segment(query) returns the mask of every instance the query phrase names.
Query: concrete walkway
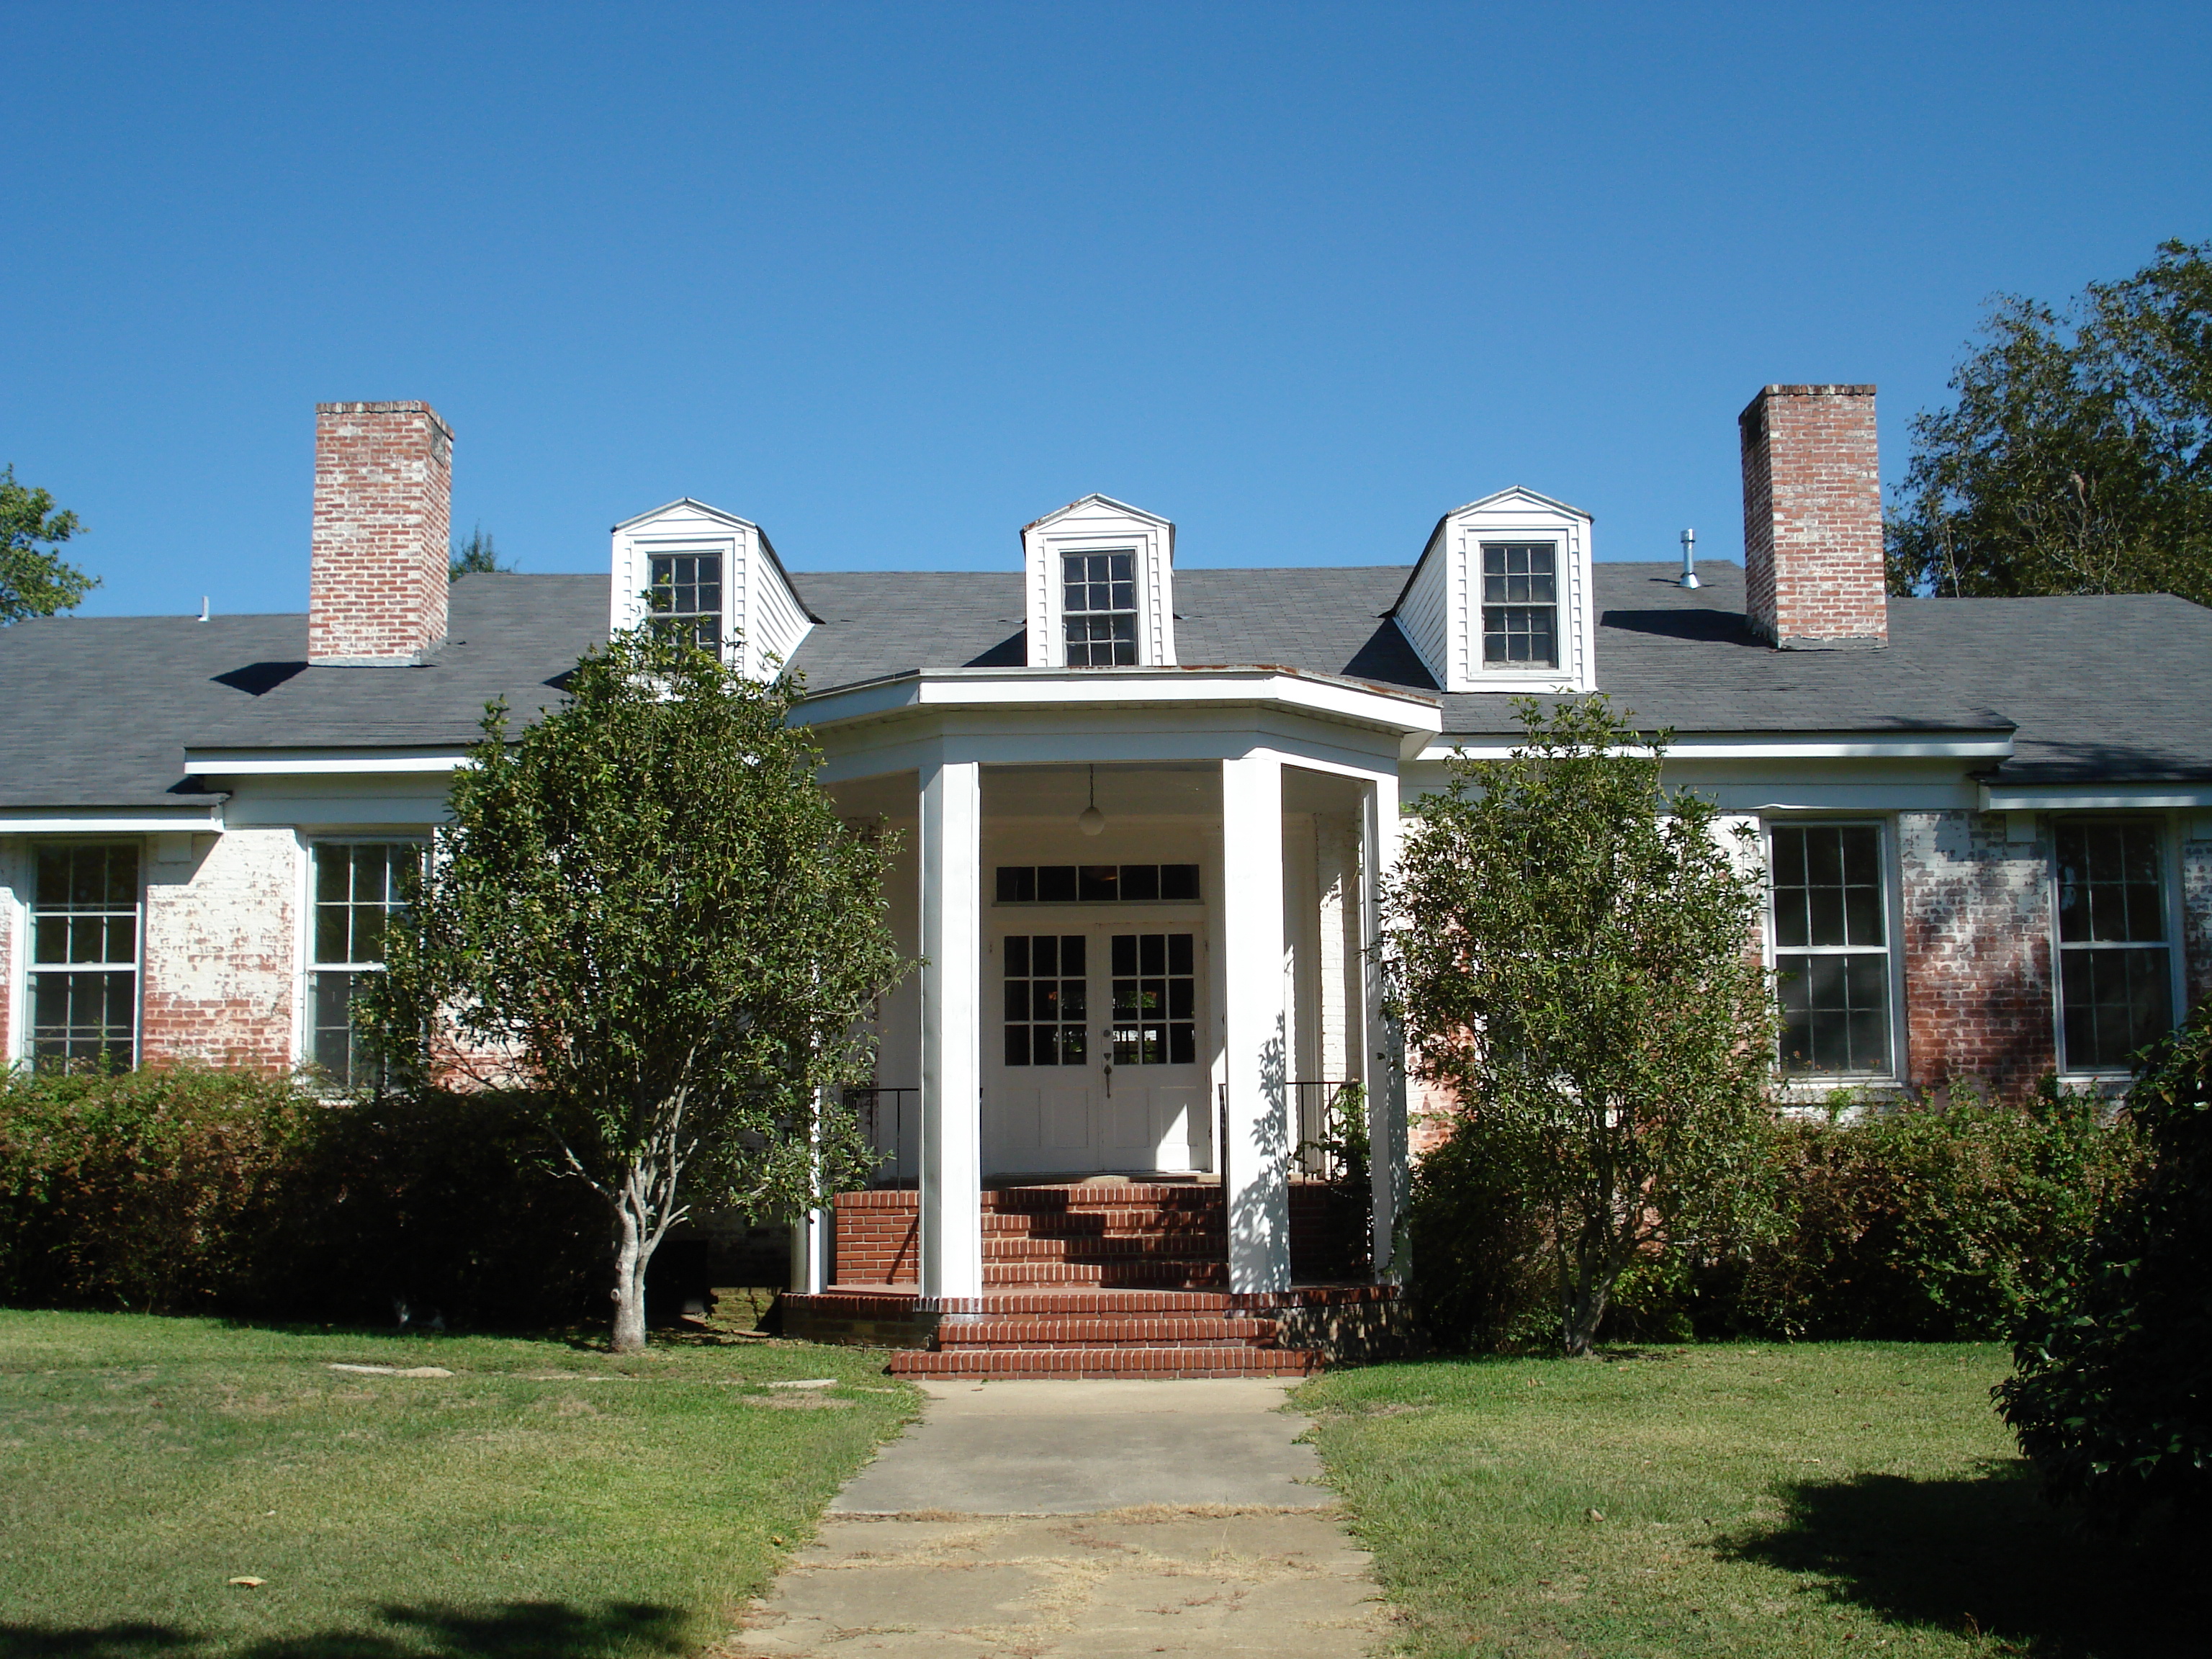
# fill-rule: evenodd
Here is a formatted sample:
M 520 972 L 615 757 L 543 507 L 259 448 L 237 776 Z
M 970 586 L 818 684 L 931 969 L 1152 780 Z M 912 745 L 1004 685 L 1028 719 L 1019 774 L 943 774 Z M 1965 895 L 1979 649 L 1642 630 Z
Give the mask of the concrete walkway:
M 1340 1530 L 1312 1447 L 1296 1443 L 1308 1419 L 1280 1410 L 1286 1383 L 1237 1381 L 929 1382 L 927 1415 L 847 1487 L 825 1517 L 822 1531 L 720 1652 L 732 1659 L 828 1659 L 828 1656 L 1018 1656 L 1023 1659 L 1127 1655 L 1268 1655 L 1271 1659 L 1353 1659 L 1376 1647 L 1388 1624 L 1364 1553 Z

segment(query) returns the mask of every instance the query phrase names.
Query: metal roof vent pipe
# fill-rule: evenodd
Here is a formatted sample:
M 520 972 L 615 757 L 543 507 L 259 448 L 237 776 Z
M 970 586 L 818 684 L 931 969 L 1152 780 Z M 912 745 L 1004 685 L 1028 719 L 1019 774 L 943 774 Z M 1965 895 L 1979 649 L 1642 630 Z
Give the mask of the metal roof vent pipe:
M 1693 529 L 1686 528 L 1681 531 L 1680 538 L 1682 550 L 1682 571 L 1678 582 L 1679 586 L 1685 589 L 1698 589 L 1703 585 L 1695 570 L 1695 532 Z

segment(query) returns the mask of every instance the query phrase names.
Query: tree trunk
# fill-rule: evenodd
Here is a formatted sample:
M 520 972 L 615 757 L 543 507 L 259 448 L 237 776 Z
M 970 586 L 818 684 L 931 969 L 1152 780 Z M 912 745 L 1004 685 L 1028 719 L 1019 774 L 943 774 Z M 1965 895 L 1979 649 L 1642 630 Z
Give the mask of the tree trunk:
M 624 1187 L 616 1203 L 617 1224 L 614 1285 L 611 1294 L 615 1305 L 611 1346 L 617 1353 L 638 1352 L 647 1346 L 645 1275 L 655 1241 L 639 1200 L 641 1182 L 634 1176 Z

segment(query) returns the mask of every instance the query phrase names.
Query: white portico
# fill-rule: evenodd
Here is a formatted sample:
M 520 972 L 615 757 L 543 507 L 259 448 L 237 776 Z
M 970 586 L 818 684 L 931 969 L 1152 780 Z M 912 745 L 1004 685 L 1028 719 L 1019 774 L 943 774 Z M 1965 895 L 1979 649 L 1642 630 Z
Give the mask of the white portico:
M 926 1298 L 975 1297 L 984 1291 L 982 1191 L 994 1179 L 1210 1176 L 1227 1195 L 1230 1290 L 1268 1293 L 1291 1285 L 1288 1189 L 1303 1125 L 1296 1083 L 1309 1077 L 1361 1082 L 1373 1158 L 1374 1237 L 1386 1252 L 1405 1166 L 1404 1099 L 1372 973 L 1376 884 L 1394 850 L 1399 764 L 1440 729 L 1433 697 L 1273 668 L 1134 666 L 917 672 L 812 696 L 799 713 L 825 747 L 824 780 L 854 819 L 878 822 L 898 836 L 890 920 L 924 966 L 883 1010 L 878 1080 L 918 1088 L 918 1109 L 887 1151 L 919 1179 L 919 1291 Z

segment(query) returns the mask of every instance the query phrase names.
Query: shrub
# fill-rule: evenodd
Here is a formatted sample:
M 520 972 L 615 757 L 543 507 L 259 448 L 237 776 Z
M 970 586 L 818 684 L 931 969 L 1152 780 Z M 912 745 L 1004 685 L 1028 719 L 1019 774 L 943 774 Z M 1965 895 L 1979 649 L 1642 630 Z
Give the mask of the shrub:
M 293 1120 L 313 1103 L 292 1085 L 241 1073 L 179 1068 L 123 1073 L 18 1076 L 0 1084 L 0 1297 L 12 1304 L 173 1310 L 212 1305 L 242 1278 L 252 1216 L 275 1174 Z
M 289 1082 L 185 1066 L 111 1075 L 16 1076 L 0 1085 L 0 1298 L 14 1304 L 216 1311 L 356 1322 L 389 1321 L 398 1303 L 477 1324 L 536 1325 L 598 1311 L 585 1277 L 605 1248 L 605 1218 L 587 1189 L 553 1175 L 515 1102 L 496 1095 L 398 1097 L 373 1101 L 325 1101 Z
M 1775 1135 L 1788 1226 L 1775 1242 L 1746 1251 L 1716 1249 L 1700 1274 L 1702 1325 L 1790 1338 L 1966 1340 L 2004 1336 L 2106 1210 L 2135 1180 L 2140 1157 L 2133 1129 L 2092 1097 L 2062 1091 L 2050 1079 L 2024 1102 L 1987 1101 L 1958 1091 L 1948 1103 L 1929 1097 L 1846 1121 L 1784 1121 Z
M 1765 1145 L 1780 1224 L 1751 1237 L 1711 1231 L 1685 1233 L 1671 1250 L 1647 1250 L 1621 1279 L 1602 1334 L 1609 1340 L 1665 1340 L 1744 1335 L 1797 1339 L 1967 1339 L 2003 1336 L 2139 1174 L 2139 1140 L 2129 1120 L 2048 1083 L 2025 1102 L 1928 1098 L 1863 1113 L 1770 1121 Z M 1435 1340 L 1446 1346 L 1544 1346 L 1550 1290 L 1547 1223 L 1539 1207 L 1464 1120 L 1416 1171 L 1408 1218 L 1414 1279 Z
M 2151 1166 L 2142 1185 L 2115 1207 L 2022 1322 L 2014 1347 L 2016 1374 L 1996 1389 L 2000 1408 L 2054 1499 L 2076 1501 L 2100 1520 L 2120 1525 L 2160 1501 L 2200 1516 L 2212 1504 L 2212 1000 L 2148 1053 L 2130 1094 L 2129 1109 L 2150 1147 Z

